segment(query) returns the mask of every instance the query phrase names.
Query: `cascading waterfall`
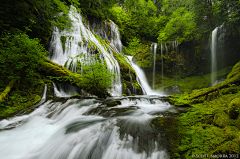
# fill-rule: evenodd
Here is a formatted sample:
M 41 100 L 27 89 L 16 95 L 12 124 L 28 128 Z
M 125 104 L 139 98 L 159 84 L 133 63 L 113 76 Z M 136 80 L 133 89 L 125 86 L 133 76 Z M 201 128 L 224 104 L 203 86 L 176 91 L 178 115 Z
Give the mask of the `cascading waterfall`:
M 102 54 L 102 62 L 104 59 L 106 63 L 109 70 L 117 74 L 116 78 L 117 79 L 113 81 L 115 85 L 108 91 L 114 96 L 118 96 L 122 95 L 122 86 L 120 76 L 120 67 L 116 59 L 109 53 L 107 48 L 102 44 L 90 30 L 90 29 L 85 27 L 82 21 L 82 16 L 77 12 L 75 8 L 71 7 L 70 11 L 69 16 L 73 22 L 72 31 L 67 30 L 61 31 L 56 27 L 54 27 L 50 44 L 49 52 L 48 58 L 54 62 L 60 65 L 65 66 L 72 71 L 75 72 L 77 71 L 77 60 L 80 60 L 84 57 L 79 57 L 72 60 L 71 57 L 74 57 L 82 53 L 88 58 L 91 57 L 92 53 L 96 50 Z M 112 44 L 118 44 L 117 47 L 121 49 L 121 44 L 119 43 L 120 39 L 119 40 L 120 36 L 117 36 L 119 33 L 114 32 L 117 31 L 115 24 L 111 21 L 111 28 L 115 29 L 110 31 L 113 35 L 114 39 L 112 39 Z
M 157 43 L 154 43 L 153 46 L 154 59 L 153 70 L 153 80 L 152 84 L 153 83 L 152 87 L 154 90 L 155 83 L 155 79 L 156 65 L 156 57 L 157 47 Z
M 123 53 L 123 46 L 121 41 L 120 34 L 118 28 L 114 22 L 112 21 L 110 21 L 111 25 L 110 24 L 111 30 L 111 45 L 113 48 L 117 48 L 114 50 L 120 51 L 118 52 Z
M 174 107 L 157 96 L 136 96 L 132 97 L 113 97 L 103 100 L 95 98 L 89 99 L 67 99 L 64 101 L 57 101 L 49 100 L 36 109 L 30 114 L 0 121 L 0 154 L 2 159 L 69 159 L 73 158 L 88 159 L 169 159 L 168 150 L 169 149 L 165 129 L 160 125 L 156 125 L 152 122 L 157 117 L 172 118 L 182 112 L 180 108 Z M 119 104 L 115 106 L 107 106 L 108 102 L 118 102 Z
M 219 81 L 217 79 L 217 72 L 218 68 L 217 59 L 221 57 L 220 56 L 219 53 L 224 51 L 219 51 L 223 49 L 222 48 L 219 50 L 221 44 L 224 43 L 224 38 L 226 30 L 224 28 L 224 22 L 222 25 L 215 28 L 212 32 L 210 44 L 211 54 L 211 86 L 212 86 L 216 85 Z
M 165 95 L 161 93 L 156 91 L 152 90 L 148 83 L 145 75 L 143 71 L 144 70 L 141 70 L 139 66 L 132 62 L 132 60 L 133 56 L 127 56 L 129 60 L 131 63 L 132 68 L 134 69 L 137 75 L 137 80 L 139 80 L 138 82 L 140 86 L 141 86 L 144 93 L 144 94 L 149 95 Z

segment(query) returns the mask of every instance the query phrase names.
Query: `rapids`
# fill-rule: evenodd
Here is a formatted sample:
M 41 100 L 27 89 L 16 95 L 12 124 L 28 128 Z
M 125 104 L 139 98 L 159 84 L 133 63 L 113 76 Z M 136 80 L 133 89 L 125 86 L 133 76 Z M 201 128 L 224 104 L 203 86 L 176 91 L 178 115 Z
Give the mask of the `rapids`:
M 32 113 L 7 119 L 0 121 L 0 157 L 6 159 L 96 159 L 165 159 L 169 158 L 169 154 L 168 140 L 166 136 L 164 128 L 160 126 L 156 126 L 152 121 L 157 117 L 174 117 L 182 111 L 180 108 L 177 108 L 164 101 L 164 97 L 158 96 L 140 95 L 142 96 L 112 97 L 105 99 L 92 98 L 84 99 L 55 98 L 54 100 L 49 100 L 42 104 L 36 109 Z

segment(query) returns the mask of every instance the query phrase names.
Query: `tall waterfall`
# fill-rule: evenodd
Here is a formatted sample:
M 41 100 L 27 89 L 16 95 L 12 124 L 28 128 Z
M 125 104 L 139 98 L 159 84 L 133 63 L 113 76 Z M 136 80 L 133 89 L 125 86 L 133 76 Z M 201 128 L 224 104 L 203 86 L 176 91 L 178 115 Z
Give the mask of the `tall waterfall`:
M 71 7 L 70 11 L 69 16 L 73 22 L 72 30 L 65 30 L 61 31 L 56 27 L 54 27 L 50 44 L 49 53 L 48 58 L 54 62 L 60 65 L 65 66 L 72 71 L 75 72 L 77 71 L 77 61 L 82 59 L 84 57 L 79 57 L 72 60 L 71 57 L 74 57 L 82 53 L 85 55 L 85 58 L 88 58 L 93 55 L 95 51 L 98 51 L 102 56 L 101 60 L 107 62 L 107 68 L 112 72 L 117 74 L 116 79 L 113 81 L 114 85 L 109 91 L 113 96 L 118 96 L 122 95 L 122 87 L 120 75 L 120 67 L 117 61 L 114 57 L 108 50 L 111 49 L 116 45 L 117 49 L 113 50 L 118 53 L 122 51 L 122 45 L 120 39 L 119 32 L 115 25 L 111 20 L 111 33 L 112 39 L 110 39 L 112 45 L 113 46 L 109 48 L 99 41 L 95 35 L 91 31 L 91 30 L 84 25 L 82 16 L 77 12 L 75 8 Z
M 164 79 L 163 76 L 164 78 L 164 70 L 163 65 L 164 67 L 163 63 L 164 65 L 163 60 L 163 45 L 161 43 L 161 56 L 162 70 L 162 76 L 161 74 L 162 82 L 162 88 L 164 85 L 164 81 L 163 83 Z
M 218 64 L 217 62 L 220 57 L 220 52 L 223 52 L 221 46 L 224 42 L 224 38 L 226 30 L 224 28 L 224 24 L 222 24 L 222 25 L 215 28 L 212 32 L 211 41 L 210 40 L 211 57 L 211 86 L 213 86 L 218 83 L 217 76 Z
M 153 48 L 154 57 L 153 70 L 153 78 L 152 82 L 153 80 L 152 85 L 153 90 L 155 85 L 155 80 L 156 66 L 156 57 L 157 47 L 157 43 L 155 43 L 151 45 L 153 45 Z

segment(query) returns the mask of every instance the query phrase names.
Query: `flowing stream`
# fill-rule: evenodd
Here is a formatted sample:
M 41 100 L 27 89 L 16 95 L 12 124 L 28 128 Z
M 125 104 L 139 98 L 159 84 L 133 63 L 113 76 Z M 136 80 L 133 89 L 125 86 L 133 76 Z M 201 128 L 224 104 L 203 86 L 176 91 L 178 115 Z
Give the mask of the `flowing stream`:
M 122 86 L 120 76 L 114 82 L 114 87 L 109 91 L 114 97 L 109 97 L 105 99 L 101 99 L 94 97 L 87 97 L 83 99 L 70 99 L 71 94 L 77 94 L 76 90 L 68 86 L 66 91 L 62 87 L 58 88 L 54 82 L 54 99 L 47 100 L 47 86 L 45 83 L 42 99 L 39 103 L 31 107 L 19 116 L 1 120 L 0 123 L 0 158 L 5 159 L 166 159 L 170 158 L 169 140 L 168 140 L 165 128 L 157 122 L 159 118 L 172 118 L 180 113 L 185 111 L 185 108 L 178 108 L 169 104 L 164 95 L 151 89 L 148 83 L 144 73 L 137 65 L 132 62 L 132 57 L 129 55 L 129 62 L 137 74 L 137 80 L 145 95 L 121 97 L 122 91 Z M 111 37 L 110 41 L 111 47 L 108 48 L 97 40 L 97 36 L 92 33 L 82 22 L 82 16 L 72 9 L 69 15 L 73 21 L 73 28 L 72 32 L 60 31 L 55 27 L 50 44 L 49 59 L 63 66 L 64 65 L 73 72 L 77 71 L 76 64 L 77 60 L 70 61 L 71 58 L 82 53 L 89 57 L 94 48 L 103 54 L 102 60 L 106 62 L 109 70 L 120 75 L 120 67 L 113 55 L 113 50 L 118 53 L 122 53 L 122 46 L 118 29 L 115 24 L 111 21 Z M 134 86 L 133 93 L 136 90 Z
M 154 124 L 153 120 L 158 117 L 173 117 L 180 113 L 182 110 L 171 105 L 164 101 L 164 97 L 158 96 L 141 95 L 143 96 L 113 97 L 105 99 L 92 98 L 86 99 L 79 99 L 57 98 L 53 100 L 49 100 L 36 109 L 30 114 L 11 118 L 0 121 L 0 156 L 4 159 L 94 159 L 165 159 L 169 158 L 169 148 L 168 141 L 164 127 Z
M 178 108 L 169 104 L 164 96 L 152 90 L 147 83 L 146 78 L 142 70 L 136 64 L 131 63 L 136 72 L 139 79 L 144 89 L 148 95 L 131 96 L 123 97 L 109 97 L 105 99 L 90 97 L 83 99 L 71 99 L 68 97 L 59 97 L 46 101 L 46 96 L 47 88 L 45 84 L 43 98 L 35 110 L 29 114 L 6 119 L 0 121 L 0 157 L 6 159 L 166 159 L 170 158 L 169 153 L 169 141 L 164 127 L 153 121 L 157 121 L 161 118 L 172 118 L 186 110 L 185 108 Z M 56 96 L 61 93 L 56 89 L 53 89 Z M 128 57 L 131 61 L 133 57 Z

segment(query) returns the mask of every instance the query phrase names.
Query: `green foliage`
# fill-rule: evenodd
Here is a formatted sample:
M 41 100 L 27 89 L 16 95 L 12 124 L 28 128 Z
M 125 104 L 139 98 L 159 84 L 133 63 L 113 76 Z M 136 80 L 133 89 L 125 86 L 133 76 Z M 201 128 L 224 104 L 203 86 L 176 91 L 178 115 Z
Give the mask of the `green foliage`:
M 24 81 L 29 81 L 34 76 L 34 72 L 38 69 L 40 61 L 41 62 L 42 62 L 41 55 L 46 55 L 48 52 L 39 44 L 39 40 L 37 39 L 29 39 L 29 38 L 26 34 L 21 33 L 14 35 L 10 34 L 6 34 L 5 37 L 0 38 L 0 70 L 1 70 L 0 74 L 0 78 L 3 80 L 20 79 Z
M 138 38 L 134 37 L 128 44 L 128 47 L 126 49 L 127 52 L 126 53 L 131 55 L 135 55 L 139 50 L 140 44 L 140 40 Z
M 70 5 L 71 4 L 76 7 L 80 4 L 75 0 L 66 0 L 65 2 L 58 0 L 43 0 L 39 1 L 29 0 L 14 0 L 12 1 L 6 1 L 0 5 L 0 11 L 1 9 L 0 15 L 1 19 L 0 20 L 0 29 L 7 32 L 16 33 L 16 29 L 20 30 L 28 34 L 30 38 L 37 38 L 41 39 L 41 43 L 46 45 L 51 35 L 52 29 L 52 25 L 56 26 L 61 30 L 68 28 L 72 27 L 70 18 L 67 15 L 69 11 L 70 7 L 67 7 L 66 2 Z
M 170 41 L 174 41 L 177 40 L 180 45 L 183 41 L 187 41 L 192 40 L 196 31 L 196 24 L 194 21 L 194 16 L 192 12 L 186 11 L 186 8 L 182 7 L 173 12 L 171 18 L 165 27 L 165 29 L 161 31 L 160 31 L 158 39 L 159 42 L 162 43 Z
M 78 66 L 80 69 L 78 72 L 79 74 L 80 72 L 82 76 L 83 77 L 77 85 L 93 90 L 96 90 L 96 92 L 100 92 L 105 91 L 110 87 L 113 86 L 113 81 L 116 74 L 112 72 L 107 69 L 107 65 L 105 62 L 101 62 L 99 59 L 99 54 L 97 54 L 88 59 L 83 59 L 79 61 L 78 62 Z M 84 71 L 82 72 L 81 72 L 81 68 Z
M 15 88 L 9 94 L 5 100 L 0 103 L 0 119 L 13 116 L 15 114 L 18 112 L 28 108 L 29 107 L 35 104 L 41 100 L 41 96 L 43 92 L 44 87 L 44 83 L 43 80 L 40 79 L 40 75 L 38 74 L 35 75 L 37 76 L 27 83 L 17 83 L 15 84 Z
M 60 38 L 62 45 L 63 52 L 65 52 L 65 48 L 66 36 L 61 36 Z
M 95 17 L 103 19 L 107 19 L 109 17 L 110 11 L 109 11 L 112 6 L 118 2 L 117 0 L 103 0 L 99 1 L 93 0 L 79 0 L 80 4 L 81 10 L 84 14 L 86 14 L 90 17 Z

